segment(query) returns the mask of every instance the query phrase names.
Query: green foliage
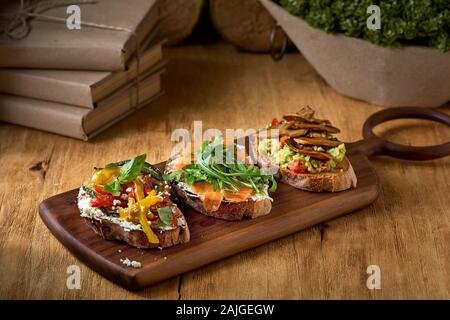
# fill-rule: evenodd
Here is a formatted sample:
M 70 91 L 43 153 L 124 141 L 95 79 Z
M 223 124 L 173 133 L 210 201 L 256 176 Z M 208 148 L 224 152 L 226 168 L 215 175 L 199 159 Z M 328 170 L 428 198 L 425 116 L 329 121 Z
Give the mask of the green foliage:
M 143 154 L 123 163 L 124 164 L 120 163 L 122 166 L 120 170 L 120 174 L 118 180 L 112 182 L 104 186 L 104 191 L 114 194 L 119 192 L 122 184 L 128 183 L 136 179 L 144 168 L 145 164 L 146 154 Z M 108 164 L 105 168 L 110 168 L 116 166 L 116 164 Z
M 138 177 L 144 167 L 145 164 L 146 154 L 142 154 L 134 158 L 130 161 L 125 164 L 121 167 L 119 179 L 120 184 L 124 184 L 132 181 Z
M 268 192 L 275 192 L 277 185 L 273 176 L 264 174 L 261 169 L 252 164 L 248 164 L 243 161 L 238 160 L 235 150 L 236 147 L 233 143 L 225 147 L 221 138 L 216 137 L 214 140 L 204 142 L 201 149 L 196 154 L 196 160 L 183 167 L 180 171 L 176 171 L 169 174 L 165 178 L 170 181 L 181 181 L 191 185 L 197 182 L 206 181 L 212 184 L 214 190 L 219 189 L 231 191 L 238 191 L 240 186 L 245 186 L 253 189 L 256 193 L 261 194 L 269 198 Z M 266 189 L 270 184 L 270 190 Z
M 173 212 L 171 208 L 169 207 L 165 207 L 161 208 L 158 208 L 157 210 L 160 221 L 166 226 L 171 226 L 173 223 Z
M 143 167 L 141 171 L 141 173 L 150 175 L 154 178 L 158 180 L 162 180 L 162 175 L 158 168 L 154 166 L 147 162 L 145 162 Z M 105 166 L 105 168 L 111 168 L 119 166 L 123 166 L 130 162 L 132 160 L 124 160 L 118 162 L 110 163 Z
M 348 36 L 362 38 L 377 44 L 386 46 L 421 45 L 433 47 L 445 52 L 450 50 L 450 0 L 274 0 L 292 14 L 300 17 L 313 26 L 329 32 L 342 33 Z M 371 30 L 367 28 L 366 22 L 369 16 L 366 8 L 371 5 L 378 5 L 381 10 L 381 30 Z

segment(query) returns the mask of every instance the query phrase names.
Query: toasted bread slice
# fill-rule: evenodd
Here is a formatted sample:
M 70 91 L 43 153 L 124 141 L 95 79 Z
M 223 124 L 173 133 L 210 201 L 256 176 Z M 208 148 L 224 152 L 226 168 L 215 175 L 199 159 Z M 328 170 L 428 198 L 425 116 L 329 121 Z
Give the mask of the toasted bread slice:
M 280 181 L 299 189 L 316 192 L 328 191 L 329 192 L 336 192 L 346 190 L 356 186 L 357 182 L 356 175 L 349 161 L 346 157 L 343 164 L 344 168 L 339 170 L 330 172 L 314 173 L 306 173 L 298 174 L 284 168 L 280 168 Z
M 336 192 L 345 190 L 356 187 L 357 183 L 357 178 L 352 166 L 347 157 L 345 157 L 343 164 L 343 168 L 335 171 L 318 173 L 302 173 L 298 174 L 293 172 L 286 168 L 282 168 L 271 158 L 266 155 L 262 154 L 257 151 L 257 146 L 258 144 L 256 136 L 249 137 L 250 144 L 249 144 L 251 153 L 255 156 L 256 154 L 257 163 L 260 167 L 272 174 L 280 181 L 299 189 L 315 192 L 321 192 L 325 191 L 332 192 Z
M 268 195 L 271 183 L 266 180 L 265 184 L 259 185 L 260 190 L 256 191 L 257 187 L 252 188 L 252 186 L 237 184 L 233 191 L 227 189 L 227 185 L 224 182 L 223 186 L 213 179 L 213 181 L 208 181 L 208 174 L 202 173 L 203 178 L 198 180 L 194 183 L 188 183 L 189 179 L 185 179 L 187 174 L 183 170 L 188 164 L 195 163 L 192 151 L 181 151 L 173 156 L 166 162 L 165 173 L 170 176 L 174 173 L 179 173 L 178 178 L 172 179 L 172 192 L 180 202 L 205 215 L 226 220 L 234 221 L 246 218 L 255 218 L 269 214 L 272 208 L 271 200 Z M 241 157 L 240 161 L 250 161 L 246 152 L 245 157 L 236 153 L 236 158 Z M 216 140 L 208 143 L 216 143 L 216 145 L 225 145 L 221 139 L 218 144 Z M 234 145 L 232 146 L 244 150 L 242 146 Z M 258 183 L 252 181 L 254 186 Z M 215 188 L 212 184 L 216 182 Z M 252 169 L 249 165 L 248 169 Z
M 110 240 L 117 240 L 124 241 L 132 246 L 140 248 L 164 248 L 183 243 L 189 242 L 190 238 L 189 228 L 181 211 L 175 207 L 174 216 L 179 222 L 179 226 L 172 228 L 168 228 L 164 230 L 153 230 L 160 241 L 157 244 L 149 242 L 147 237 L 140 225 L 125 221 L 117 217 L 108 215 L 99 208 L 94 208 L 89 205 L 90 201 L 89 195 L 84 191 L 82 186 L 78 196 L 78 205 L 81 215 L 92 229 L 99 235 L 105 239 Z
M 242 220 L 244 217 L 249 218 L 255 218 L 269 214 L 272 207 L 271 201 L 268 199 L 260 197 L 252 197 L 242 201 L 230 201 L 224 200 L 222 201 L 217 211 L 206 211 L 204 207 L 203 202 L 199 195 L 192 192 L 187 188 L 183 188 L 180 184 L 175 183 L 172 187 L 172 189 L 177 198 L 182 202 L 193 209 L 205 215 L 231 221 Z
M 90 218 L 85 218 L 86 221 L 96 233 L 105 239 L 110 240 L 115 240 L 124 241 L 130 245 L 139 248 L 147 249 L 154 248 L 164 248 L 183 243 L 189 242 L 190 236 L 188 227 L 178 227 L 172 230 L 162 231 L 156 234 L 159 240 L 158 244 L 149 243 L 147 237 L 143 231 L 137 230 L 132 230 L 128 231 L 119 225 L 108 220 L 97 220 Z

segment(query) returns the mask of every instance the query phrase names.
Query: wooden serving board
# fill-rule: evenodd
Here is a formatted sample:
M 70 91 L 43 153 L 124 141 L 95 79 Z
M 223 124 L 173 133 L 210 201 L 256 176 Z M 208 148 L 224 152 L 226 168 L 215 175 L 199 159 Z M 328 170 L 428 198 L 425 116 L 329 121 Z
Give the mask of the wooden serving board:
M 77 258 L 97 272 L 122 286 L 132 290 L 139 290 L 152 284 L 279 238 L 367 206 L 377 198 L 379 191 L 379 177 L 364 154 L 357 152 L 348 156 L 354 167 L 358 180 L 357 188 L 337 193 L 313 193 L 299 190 L 284 184 L 280 183 L 277 190 L 273 195 L 273 209 L 269 215 L 252 220 L 230 222 L 205 216 L 185 207 L 180 206 L 188 222 L 192 239 L 188 243 L 161 250 L 137 249 L 122 242 L 105 240 L 96 234 L 80 216 L 77 204 L 77 189 L 54 196 L 42 202 L 39 207 L 40 216 L 55 237 L 73 253 Z M 125 266 L 119 260 L 125 258 L 141 262 L 142 268 L 137 269 Z
M 189 224 L 191 239 L 189 243 L 162 250 L 141 250 L 120 242 L 103 240 L 80 217 L 76 202 L 78 189 L 54 196 L 42 202 L 39 207 L 40 216 L 51 231 L 77 258 L 96 271 L 111 280 L 129 289 L 138 290 L 160 281 L 265 243 L 362 208 L 373 202 L 379 194 L 380 185 L 378 177 L 367 157 L 371 155 L 387 155 L 398 158 L 412 160 L 430 160 L 450 155 L 450 142 L 435 146 L 417 147 L 396 144 L 385 140 L 375 135 L 373 128 L 382 122 L 404 118 L 412 118 L 434 120 L 450 126 L 450 117 L 438 111 L 425 108 L 409 107 L 399 107 L 380 111 L 368 117 L 363 127 L 363 140 L 347 144 L 347 155 L 355 171 L 358 181 L 357 188 L 337 193 L 313 193 L 299 190 L 287 185 L 280 183 L 276 192 L 272 196 L 274 200 L 272 211 L 269 215 L 252 220 L 231 222 L 208 217 L 189 209 L 180 206 Z M 135 269 L 124 266 L 119 260 L 125 258 L 142 262 L 142 268 Z

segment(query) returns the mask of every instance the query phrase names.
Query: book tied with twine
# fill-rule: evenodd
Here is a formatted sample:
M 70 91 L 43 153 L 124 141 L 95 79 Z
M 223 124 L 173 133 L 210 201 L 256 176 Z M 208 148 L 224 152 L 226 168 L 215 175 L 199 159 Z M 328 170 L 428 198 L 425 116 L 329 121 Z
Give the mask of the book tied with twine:
M 142 42 L 154 28 L 158 20 L 159 14 L 156 5 L 157 0 L 101 0 L 67 1 L 63 0 L 55 1 L 0 1 L 0 67 L 19 68 L 37 68 L 50 69 L 116 71 L 126 69 L 126 63 Z M 66 22 L 68 17 L 67 8 L 69 4 L 77 4 L 80 9 L 80 29 L 68 29 Z

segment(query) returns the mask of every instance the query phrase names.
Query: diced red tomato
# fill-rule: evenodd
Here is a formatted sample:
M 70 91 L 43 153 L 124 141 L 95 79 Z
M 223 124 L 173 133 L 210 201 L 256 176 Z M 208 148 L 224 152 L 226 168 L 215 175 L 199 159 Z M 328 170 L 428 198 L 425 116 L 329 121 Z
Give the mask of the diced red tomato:
M 278 125 L 279 123 L 278 119 L 274 118 L 273 118 L 271 122 L 271 125 L 272 127 Z
M 129 182 L 131 183 L 122 184 L 121 187 L 121 193 L 126 193 L 126 189 L 130 187 L 134 190 L 134 186 L 133 182 Z
M 126 208 L 127 206 L 128 208 L 128 201 L 123 199 L 119 196 L 114 196 L 113 198 L 114 200 L 118 200 L 122 203 L 120 203 L 120 207 Z
M 154 211 L 158 209 L 158 208 L 162 208 L 166 206 L 169 199 L 164 196 L 162 202 L 159 202 L 151 206 L 151 210 Z
M 143 185 L 144 193 L 145 198 L 153 189 L 147 181 L 145 181 Z
M 99 195 L 91 200 L 91 206 L 94 207 L 105 207 L 110 208 L 113 206 L 113 202 L 114 198 L 113 196 L 108 194 L 109 195 Z
M 280 139 L 280 148 L 283 148 L 287 139 L 290 137 L 287 136 L 281 136 Z
M 129 197 L 136 198 L 134 192 L 134 184 L 135 183 L 131 182 L 129 183 L 128 183 L 121 185 L 121 193 L 126 194 L 128 194 Z M 132 191 L 128 193 L 125 191 L 129 188 L 131 188 Z
M 303 166 L 303 164 L 298 160 L 294 160 L 290 162 L 287 168 L 295 173 L 300 174 L 298 173 L 303 173 L 307 172 L 307 168 Z

